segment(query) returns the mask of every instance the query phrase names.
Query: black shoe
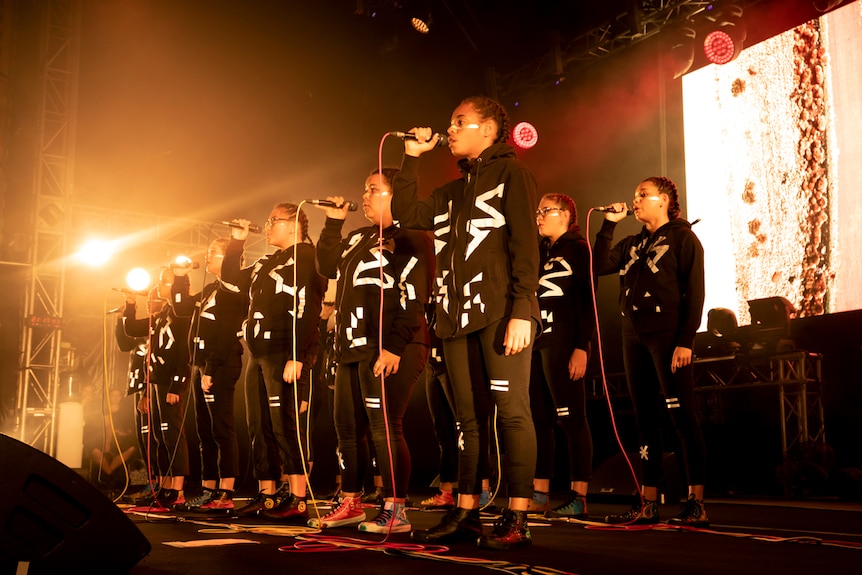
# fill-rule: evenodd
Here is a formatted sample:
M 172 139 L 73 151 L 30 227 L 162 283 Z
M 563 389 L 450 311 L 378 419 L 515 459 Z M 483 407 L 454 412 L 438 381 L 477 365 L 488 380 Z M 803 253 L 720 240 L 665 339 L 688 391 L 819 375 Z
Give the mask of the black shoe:
M 309 517 L 305 497 L 299 497 L 292 495 L 284 499 L 275 507 L 271 509 L 265 508 L 260 510 L 258 515 L 264 518 L 282 521 L 295 521 L 305 525 L 308 521 Z
M 643 499 L 643 506 L 639 500 L 627 511 L 618 515 L 609 515 L 605 517 L 605 523 L 616 524 L 650 525 L 659 523 L 658 502 L 655 500 Z
M 360 502 L 366 506 L 383 506 L 384 502 L 384 495 L 381 487 L 375 487 L 375 490 L 373 492 L 363 495 Z
M 198 506 L 195 510 L 198 512 L 210 514 L 231 514 L 234 510 L 233 495 L 233 490 L 218 489 L 212 492 L 210 500 L 205 503 Z
M 492 549 L 510 549 L 516 547 L 526 546 L 532 543 L 531 533 L 527 521 L 527 511 L 516 511 L 506 508 L 500 518 L 495 521 L 493 530 L 491 534 L 481 536 L 478 541 L 478 547 Z
M 704 528 L 709 526 L 709 521 L 703 505 L 703 501 L 695 499 L 694 494 L 690 494 L 681 511 L 676 517 L 669 519 L 667 523 L 674 526 L 683 526 Z
M 277 506 L 277 502 L 274 494 L 267 494 L 260 492 L 244 506 L 234 510 L 234 515 L 241 517 L 252 517 L 257 515 L 260 510 L 267 508 L 273 508 Z
M 129 503 L 135 505 L 143 505 L 152 503 L 154 495 L 151 487 L 149 484 L 145 484 L 141 490 L 135 493 L 125 496 L 123 499 L 125 503 Z
M 172 509 L 175 504 L 184 504 L 186 501 L 180 501 L 180 491 L 173 489 L 166 489 L 164 488 L 159 490 L 156 496 L 156 501 L 159 506 L 166 509 Z
M 478 509 L 470 510 L 456 507 L 447 512 L 437 525 L 427 530 L 414 530 L 411 534 L 411 538 L 415 541 L 427 543 L 438 543 L 461 541 L 476 541 L 478 537 L 482 535 L 482 525 Z
M 179 511 L 190 512 L 198 511 L 201 506 L 210 502 L 213 498 L 214 490 L 204 487 L 200 495 L 191 499 L 187 500 L 183 503 L 175 505 L 175 510 Z

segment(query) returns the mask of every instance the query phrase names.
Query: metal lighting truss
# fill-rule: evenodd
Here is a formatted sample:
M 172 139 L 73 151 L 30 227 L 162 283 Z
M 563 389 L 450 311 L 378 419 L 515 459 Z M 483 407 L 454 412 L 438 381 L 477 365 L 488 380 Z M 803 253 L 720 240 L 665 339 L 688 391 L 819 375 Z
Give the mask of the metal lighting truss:
M 77 100 L 81 5 L 78 0 L 51 0 L 42 4 L 41 43 L 41 97 L 38 120 L 38 144 L 34 182 L 33 238 L 29 255 L 29 275 L 26 289 L 18 384 L 17 431 L 21 440 L 50 454 L 54 452 L 56 441 L 55 425 L 61 352 L 61 329 L 66 245 L 67 207 L 73 176 L 74 141 Z
M 823 385 L 820 354 L 803 351 L 794 352 L 706 359 L 695 361 L 695 391 L 701 393 L 718 391 L 723 393 L 760 387 L 776 387 L 778 392 L 778 406 L 781 428 L 781 446 L 783 455 L 793 448 L 805 443 L 826 443 L 822 391 Z
M 64 291 L 66 280 L 67 243 L 72 233 L 85 229 L 111 238 L 138 234 L 138 239 L 149 246 L 174 248 L 181 250 L 205 247 L 211 238 L 211 224 L 72 204 L 75 123 L 77 106 L 81 0 L 52 0 L 42 5 L 41 90 L 37 159 L 33 191 L 33 236 L 26 266 L 28 270 L 21 335 L 15 435 L 22 441 L 51 455 L 55 454 L 57 431 L 58 402 L 61 373 L 74 361 L 68 347 L 62 343 L 62 326 L 76 318 L 64 316 Z M 246 243 L 246 254 L 264 250 L 263 241 L 255 239 Z
M 498 76 L 498 87 L 503 98 L 519 97 L 533 91 L 547 87 L 550 81 L 563 79 L 567 71 L 585 66 L 654 36 L 670 25 L 692 20 L 717 3 L 697 0 L 650 0 L 641 2 L 639 8 L 632 8 L 574 38 L 568 40 L 556 35 L 552 38 L 553 50 L 538 60 L 529 63 L 514 71 Z

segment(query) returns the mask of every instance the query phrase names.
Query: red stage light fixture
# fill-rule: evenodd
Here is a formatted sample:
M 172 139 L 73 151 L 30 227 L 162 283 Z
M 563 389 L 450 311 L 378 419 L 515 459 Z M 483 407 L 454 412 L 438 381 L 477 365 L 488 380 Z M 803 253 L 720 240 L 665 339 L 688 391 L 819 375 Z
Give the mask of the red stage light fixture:
M 527 122 L 520 122 L 513 127 L 512 134 L 513 140 L 517 147 L 524 149 L 529 149 L 536 145 L 538 137 L 537 129 L 531 124 Z
M 741 6 L 729 5 L 718 11 L 714 18 L 708 18 L 715 21 L 716 28 L 707 34 L 704 39 L 704 52 L 708 61 L 719 65 L 728 63 L 736 58 L 742 50 L 746 32 L 742 18 L 743 10 Z

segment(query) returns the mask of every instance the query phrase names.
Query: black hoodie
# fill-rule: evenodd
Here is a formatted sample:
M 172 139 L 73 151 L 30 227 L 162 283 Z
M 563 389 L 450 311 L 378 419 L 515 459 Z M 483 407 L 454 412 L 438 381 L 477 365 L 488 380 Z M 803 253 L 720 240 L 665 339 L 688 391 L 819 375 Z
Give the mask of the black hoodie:
M 593 250 L 595 271 L 599 276 L 616 272 L 620 274 L 619 308 L 622 315 L 624 329 L 632 329 L 639 334 L 671 331 L 677 334 L 677 346 L 692 349 L 695 335 L 700 324 L 705 296 L 704 275 L 704 257 L 702 245 L 686 220 L 678 218 L 665 223 L 651 235 L 644 226 L 639 234 L 626 237 L 610 248 L 616 223 L 606 220 L 597 235 Z
M 253 357 L 258 358 L 274 354 L 286 352 L 291 359 L 304 363 L 308 361 L 307 356 L 317 343 L 319 317 L 327 281 L 316 272 L 314 247 L 307 243 L 299 243 L 286 249 L 262 256 L 252 266 L 241 268 L 244 241 L 232 238 L 228 245 L 222 265 L 222 279 L 249 294 L 250 303 L 247 318 L 244 323 L 244 336 Z M 296 357 L 292 357 L 295 345 Z M 295 306 L 296 318 L 292 315 Z
M 191 318 L 188 342 L 192 364 L 202 368 L 205 375 L 214 376 L 221 366 L 242 367 L 242 346 L 239 339 L 242 327 L 248 308 L 248 295 L 236 286 L 218 279 L 206 285 L 200 293 L 190 296 L 190 284 L 188 276 L 176 276 L 172 288 L 173 305 L 178 315 Z
M 592 300 L 589 247 L 585 239 L 579 232 L 573 230 L 565 233 L 551 245 L 547 237 L 540 240 L 540 272 L 538 298 L 542 316 L 542 330 L 534 346 L 534 350 L 553 345 L 566 345 L 570 354 L 575 349 L 589 351 L 590 342 L 595 331 L 595 323 Z
M 146 371 L 147 339 L 140 337 L 132 337 L 127 334 L 125 328 L 125 317 L 121 315 L 117 319 L 115 327 L 115 336 L 119 349 L 124 352 L 129 352 L 129 360 L 127 390 L 127 395 L 132 395 L 137 392 L 142 391 L 146 388 Z
M 383 348 L 400 357 L 406 346 L 412 343 L 429 344 L 424 307 L 430 297 L 433 269 L 433 258 L 430 240 L 425 233 L 402 229 L 392 226 L 383 230 L 383 256 L 378 255 L 378 226 L 369 226 L 353 231 L 343 241 L 340 233 L 345 220 L 327 218 L 317 248 L 318 270 L 326 277 L 338 279 L 336 296 L 337 320 L 337 357 L 340 362 L 349 363 L 371 358 L 378 354 L 381 295 L 380 266 L 381 258 L 383 263 Z
M 167 301 L 160 311 L 148 317 L 136 318 L 136 306 L 133 302 L 126 305 L 123 313 L 125 333 L 131 337 L 148 337 L 148 363 L 150 382 L 160 386 L 169 386 L 169 393 L 179 394 L 185 390 L 190 372 L 189 365 L 189 352 L 187 343 L 190 319 L 177 316 L 172 305 Z
M 437 263 L 436 270 L 437 334 L 444 339 L 477 331 L 496 321 L 506 318 L 532 319 L 538 327 L 540 321 L 536 292 L 538 285 L 538 242 L 534 218 L 537 201 L 537 188 L 534 174 L 516 158 L 514 149 L 506 144 L 495 144 L 484 150 L 476 160 L 461 159 L 458 164 L 463 176 L 434 190 L 428 198 L 419 201 L 417 194 L 417 177 L 419 158 L 405 155 L 400 172 L 393 179 L 392 215 L 400 227 L 433 230 Z

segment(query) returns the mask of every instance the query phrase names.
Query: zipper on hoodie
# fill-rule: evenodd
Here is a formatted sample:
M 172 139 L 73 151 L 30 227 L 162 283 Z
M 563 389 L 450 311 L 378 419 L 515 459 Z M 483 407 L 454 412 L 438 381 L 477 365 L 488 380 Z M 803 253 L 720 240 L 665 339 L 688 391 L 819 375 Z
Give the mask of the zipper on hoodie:
M 453 225 L 453 233 L 456 239 L 453 243 L 453 249 L 450 250 L 450 273 L 452 280 L 452 286 L 456 289 L 461 288 L 460 284 L 457 280 L 455 272 L 455 252 L 454 248 L 458 243 L 460 228 L 458 225 Z M 464 198 L 467 211 L 467 222 L 465 222 L 465 232 L 466 230 L 466 225 L 471 219 L 472 209 L 475 198 L 475 185 L 471 194 L 471 200 L 466 203 L 466 192 L 473 180 L 472 171 L 467 171 L 467 185 L 464 190 L 465 194 Z M 457 333 L 461 326 L 460 321 L 460 316 L 462 311 L 461 300 L 461 294 L 458 293 L 456 314 L 454 315 L 455 331 Z M 478 179 L 478 175 L 480 164 L 484 160 L 480 157 L 476 159 L 476 179 Z M 455 224 L 457 224 L 457 214 Z

